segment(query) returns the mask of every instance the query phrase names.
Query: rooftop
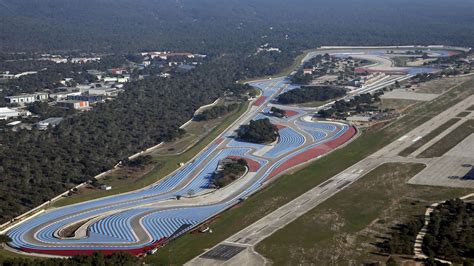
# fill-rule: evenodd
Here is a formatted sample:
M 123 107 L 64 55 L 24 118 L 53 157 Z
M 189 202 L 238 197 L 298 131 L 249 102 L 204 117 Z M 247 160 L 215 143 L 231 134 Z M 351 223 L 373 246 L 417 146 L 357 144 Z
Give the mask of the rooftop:
M 64 118 L 60 117 L 50 117 L 52 118 L 48 118 L 37 123 L 40 124 L 49 124 L 56 125 L 60 123 Z

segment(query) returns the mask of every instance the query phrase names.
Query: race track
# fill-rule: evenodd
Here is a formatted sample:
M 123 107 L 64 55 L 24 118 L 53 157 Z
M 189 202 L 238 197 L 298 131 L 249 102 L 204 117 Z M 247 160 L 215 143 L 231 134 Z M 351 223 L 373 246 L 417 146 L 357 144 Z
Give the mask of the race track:
M 339 147 L 354 137 L 357 132 L 355 128 L 341 122 L 313 121 L 314 108 L 305 108 L 277 106 L 288 111 L 287 118 L 278 118 L 268 114 L 271 102 L 278 94 L 296 87 L 288 84 L 286 77 L 277 79 L 257 81 L 250 84 L 261 89 L 262 94 L 244 115 L 194 158 L 169 176 L 163 178 L 158 182 L 140 190 L 99 199 L 47 211 L 10 229 L 7 233 L 13 241 L 9 243 L 10 247 L 25 252 L 67 256 L 78 254 L 89 254 L 99 251 L 106 253 L 125 251 L 135 255 L 147 252 L 174 238 L 186 233 L 208 219 L 242 201 L 278 175 L 291 168 L 326 154 Z M 270 145 L 247 143 L 235 139 L 235 130 L 241 125 L 253 120 L 267 117 L 279 128 L 280 138 L 274 143 Z M 210 186 L 212 177 L 220 160 L 228 157 L 246 159 L 249 165 L 247 174 L 226 187 L 216 190 Z M 358 93 L 370 92 L 392 84 L 397 80 L 409 78 L 411 73 L 397 76 L 391 76 L 368 87 L 362 87 L 347 97 L 352 97 Z M 74 233 L 69 237 L 61 237 L 61 232 L 69 228 L 75 227 Z M 336 55 L 351 55 L 346 51 L 336 51 Z M 366 54 L 375 55 L 374 49 Z

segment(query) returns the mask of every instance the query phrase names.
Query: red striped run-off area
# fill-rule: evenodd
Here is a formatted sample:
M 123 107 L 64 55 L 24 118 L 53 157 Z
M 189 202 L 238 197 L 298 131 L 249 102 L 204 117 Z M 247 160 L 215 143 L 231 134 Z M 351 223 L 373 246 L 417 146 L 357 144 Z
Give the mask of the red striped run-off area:
M 265 96 L 260 96 L 253 104 L 254 106 L 258 106 L 262 105 L 265 101 L 267 97 Z
M 288 169 L 295 166 L 303 163 L 310 160 L 318 157 L 327 153 L 345 143 L 353 137 L 357 132 L 357 131 L 354 127 L 350 127 L 344 134 L 339 137 L 321 145 L 310 149 L 299 154 L 291 158 L 283 163 L 272 171 L 268 177 L 267 180 Z
M 123 252 L 128 253 L 135 256 L 146 253 L 151 250 L 161 247 L 167 240 L 167 238 L 163 238 L 159 240 L 148 246 L 133 249 L 127 248 L 123 250 L 111 249 L 110 250 L 104 249 L 68 249 L 61 250 L 59 249 L 40 249 L 28 248 L 24 247 L 19 249 L 24 252 L 41 254 L 54 255 L 64 256 L 87 255 L 91 255 L 97 252 L 103 253 L 105 255 L 109 255 L 113 253 L 119 252 Z
M 256 161 L 249 158 L 245 158 L 236 156 L 228 156 L 227 158 L 235 160 L 242 159 L 244 159 L 246 162 L 249 169 L 249 172 L 257 172 L 260 167 L 261 166 L 259 162 Z

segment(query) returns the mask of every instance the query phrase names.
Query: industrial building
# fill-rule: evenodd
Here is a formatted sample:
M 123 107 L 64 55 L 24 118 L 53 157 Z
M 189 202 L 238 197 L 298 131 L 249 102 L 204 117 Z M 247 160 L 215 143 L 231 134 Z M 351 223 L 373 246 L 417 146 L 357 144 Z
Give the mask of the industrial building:
M 40 130 L 44 130 L 48 129 L 49 126 L 54 127 L 58 125 L 63 119 L 62 117 L 53 117 L 46 119 L 35 124 L 36 127 Z
M 21 94 L 12 96 L 8 96 L 4 98 L 7 103 L 13 103 L 24 104 L 31 103 L 39 101 L 44 101 L 48 100 L 48 93 L 43 93 L 39 92 L 41 93 L 27 94 Z
M 19 112 L 17 110 L 11 109 L 7 107 L 0 107 L 0 120 L 6 120 L 10 118 L 14 118 L 19 116 Z
M 86 110 L 90 109 L 89 103 L 88 101 L 74 100 L 65 100 L 63 101 L 58 101 L 56 105 L 58 107 L 68 109 L 82 110 Z

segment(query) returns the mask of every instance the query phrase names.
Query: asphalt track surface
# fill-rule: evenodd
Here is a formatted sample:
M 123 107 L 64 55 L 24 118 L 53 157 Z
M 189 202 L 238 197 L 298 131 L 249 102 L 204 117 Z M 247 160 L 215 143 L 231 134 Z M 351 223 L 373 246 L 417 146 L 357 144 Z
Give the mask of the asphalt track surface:
M 346 124 L 338 122 L 314 121 L 310 117 L 316 111 L 312 108 L 280 107 L 290 112 L 287 118 L 278 118 L 268 115 L 268 109 L 274 105 L 270 102 L 280 93 L 295 88 L 284 78 L 252 82 L 251 85 L 261 89 L 263 95 L 254 102 L 250 109 L 191 161 L 157 183 L 137 191 L 112 196 L 47 211 L 10 229 L 7 234 L 14 240 L 8 244 L 13 249 L 24 252 L 65 256 L 80 254 L 90 254 L 97 251 L 108 253 L 124 251 L 137 255 L 148 251 L 194 228 L 203 222 L 238 203 L 257 191 L 268 182 L 287 170 L 332 151 L 356 136 L 356 129 Z M 264 145 L 241 142 L 234 138 L 236 128 L 254 119 L 259 119 L 267 117 L 279 127 L 280 137 L 277 142 L 270 145 Z M 216 190 L 211 188 L 210 184 L 212 176 L 220 160 L 228 157 L 241 158 L 248 160 L 250 167 L 246 175 L 224 188 Z M 359 88 L 346 98 L 376 90 L 392 84 L 396 81 L 409 78 L 412 74 L 389 76 L 367 87 Z M 60 237 L 59 232 L 70 226 L 81 222 L 73 237 Z M 383 55 L 380 50 L 372 49 L 364 53 Z M 352 51 L 341 51 L 334 55 L 347 55 Z M 341 189 L 350 183 L 340 183 Z

